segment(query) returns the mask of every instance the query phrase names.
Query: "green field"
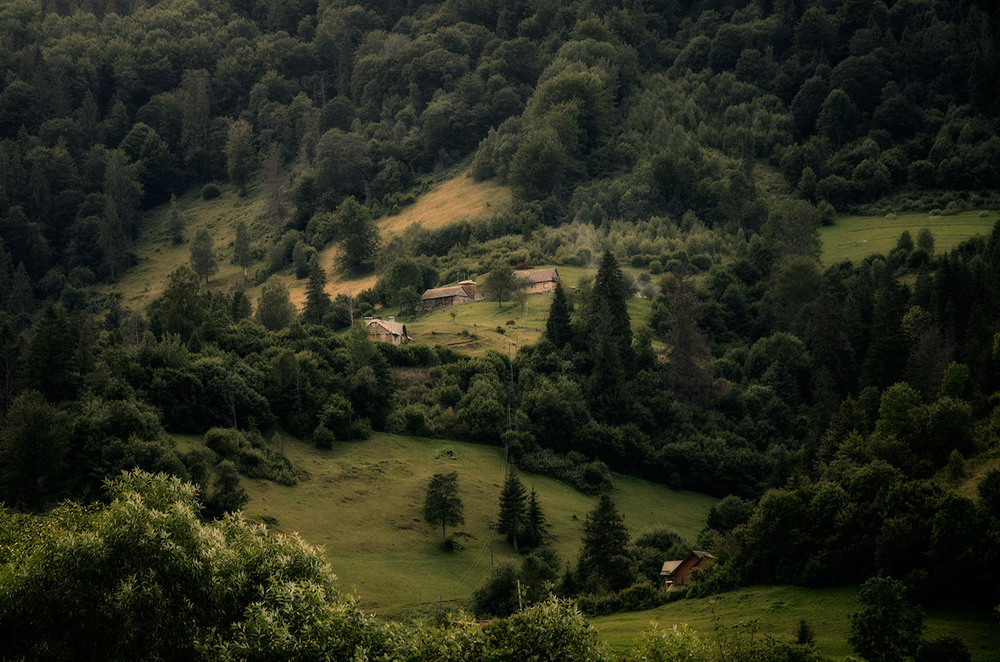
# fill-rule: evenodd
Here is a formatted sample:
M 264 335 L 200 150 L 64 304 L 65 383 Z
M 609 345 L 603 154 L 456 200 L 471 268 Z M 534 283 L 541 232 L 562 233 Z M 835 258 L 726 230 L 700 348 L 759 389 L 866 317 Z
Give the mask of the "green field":
M 716 622 L 726 628 L 742 622 L 759 621 L 760 632 L 788 640 L 793 639 L 800 619 L 805 619 L 815 631 L 817 648 L 824 655 L 836 659 L 844 659 L 853 653 L 847 641 L 849 634 L 848 614 L 858 609 L 855 588 L 811 589 L 791 587 L 750 587 L 704 599 L 679 600 L 656 609 L 594 618 L 591 622 L 613 650 L 623 652 L 633 647 L 643 632 L 650 630 L 654 622 L 663 630 L 677 624 L 687 624 L 703 635 L 714 636 Z M 969 648 L 975 661 L 984 662 L 1000 660 L 1000 626 L 990 613 L 970 612 L 957 608 L 945 611 L 935 609 L 929 610 L 925 619 L 925 638 L 953 635 L 962 639 Z
M 536 343 L 544 331 L 552 298 L 548 295 L 529 295 L 523 307 L 514 302 L 505 302 L 499 307 L 495 301 L 483 301 L 440 308 L 400 320 L 406 323 L 408 333 L 414 341 L 431 346 L 438 345 L 451 347 L 464 353 L 478 354 L 491 349 L 505 353 L 510 349 L 515 352 L 518 347 Z M 585 276 L 593 277 L 597 271 L 597 266 L 592 268 L 556 266 L 562 282 L 572 302 L 578 281 Z M 651 307 L 651 300 L 632 296 L 627 302 L 633 333 L 648 321 Z M 640 270 L 625 269 L 636 274 Z M 544 268 L 554 265 L 542 265 L 537 268 Z M 503 333 L 498 332 L 497 327 L 502 327 Z
M 338 443 L 332 451 L 320 451 L 305 442 L 285 438 L 285 453 L 305 478 L 295 487 L 286 487 L 264 480 L 242 480 L 252 498 L 244 510 L 248 517 L 265 519 L 275 531 L 299 533 L 307 542 L 323 546 L 344 590 L 357 594 L 363 607 L 384 614 L 400 614 L 441 603 L 467 599 L 490 572 L 490 529 L 503 477 L 503 451 L 499 448 L 459 442 L 377 434 L 365 442 Z M 616 475 L 614 498 L 633 534 L 655 526 L 669 526 L 693 543 L 715 499 L 697 493 L 676 491 L 645 481 Z M 554 544 L 564 562 L 576 562 L 585 516 L 598 502 L 553 479 L 527 474 L 521 477 L 527 488 L 534 487 L 555 539 Z M 457 470 L 466 523 L 454 533 L 462 548 L 448 554 L 440 550 L 441 531 L 425 523 L 420 513 L 426 485 L 432 473 Z M 493 539 L 493 562 L 516 561 L 517 557 L 503 540 Z M 453 450 L 458 460 L 448 459 L 447 450 Z
M 822 244 L 822 263 L 828 265 L 844 260 L 859 261 L 873 254 L 885 254 L 894 248 L 902 232 L 908 230 L 915 242 L 920 229 L 928 228 L 935 238 L 935 252 L 940 254 L 950 250 L 970 237 L 989 234 L 998 217 L 997 212 L 988 212 L 986 217 L 980 218 L 978 210 L 947 216 L 930 216 L 926 213 L 902 213 L 893 218 L 878 216 L 850 216 L 838 217 L 833 225 L 820 228 L 820 237 Z

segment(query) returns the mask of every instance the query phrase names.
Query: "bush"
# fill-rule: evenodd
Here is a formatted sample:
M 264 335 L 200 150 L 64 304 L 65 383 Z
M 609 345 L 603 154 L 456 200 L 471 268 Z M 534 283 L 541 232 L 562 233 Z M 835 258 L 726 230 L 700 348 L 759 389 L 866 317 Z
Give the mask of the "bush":
M 317 449 L 330 450 L 336 440 L 335 434 L 330 430 L 321 424 L 313 431 L 312 440 Z
M 221 192 L 218 186 L 211 183 L 204 186 L 201 191 L 201 196 L 205 201 L 215 199 L 220 197 Z

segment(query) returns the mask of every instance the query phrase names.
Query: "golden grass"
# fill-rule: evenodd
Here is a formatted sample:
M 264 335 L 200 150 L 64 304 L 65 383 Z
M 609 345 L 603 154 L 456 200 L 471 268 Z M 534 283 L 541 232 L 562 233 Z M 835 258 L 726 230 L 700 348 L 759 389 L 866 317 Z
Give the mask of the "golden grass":
M 466 172 L 439 184 L 418 198 L 416 202 L 402 209 L 398 215 L 381 217 L 377 223 L 384 239 L 396 234 L 400 234 L 413 224 L 428 229 L 437 229 L 462 220 L 471 221 L 489 216 L 509 206 L 513 198 L 510 188 L 493 181 L 475 182 Z

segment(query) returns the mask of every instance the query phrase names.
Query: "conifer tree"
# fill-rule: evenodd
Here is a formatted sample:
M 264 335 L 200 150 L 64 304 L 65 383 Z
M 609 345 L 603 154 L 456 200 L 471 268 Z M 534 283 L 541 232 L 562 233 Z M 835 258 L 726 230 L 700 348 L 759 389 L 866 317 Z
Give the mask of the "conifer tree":
M 615 591 L 624 588 L 630 584 L 632 579 L 631 564 L 628 554 L 629 536 L 621 515 L 607 494 L 603 494 L 600 499 L 598 506 L 588 514 L 584 524 L 584 536 L 578 564 L 578 571 L 581 579 L 589 589 L 599 591 Z
M 251 125 L 245 120 L 238 120 L 229 127 L 224 151 L 226 156 L 227 171 L 231 182 L 239 187 L 241 197 L 247 194 L 246 186 L 253 168 L 254 152 L 252 143 L 253 133 Z
M 508 473 L 501 491 L 497 524 L 497 531 L 506 536 L 508 541 L 512 542 L 515 552 L 518 552 L 518 537 L 524 527 L 526 512 L 526 496 L 524 487 L 512 468 Z
M 245 221 L 240 220 L 237 224 L 235 230 L 236 231 L 233 249 L 233 263 L 240 267 L 243 271 L 244 278 L 246 277 L 247 269 L 252 262 L 252 255 L 248 230 Z
M 609 251 L 604 254 L 594 282 L 590 298 L 588 326 L 591 334 L 597 331 L 602 334 L 607 334 L 609 338 L 616 346 L 620 357 L 626 366 L 631 364 L 631 351 L 632 338 L 630 320 L 627 308 L 629 289 L 620 266 L 614 254 Z M 598 314 L 602 301 L 607 305 L 607 320 L 600 320 Z
M 265 214 L 272 224 L 276 233 L 280 234 L 289 215 L 286 199 L 286 188 L 281 145 L 277 143 L 271 143 L 264 163 L 263 174 L 263 183 L 265 203 Z
M 218 271 L 218 265 L 214 250 L 214 243 L 210 234 L 207 228 L 201 228 L 190 245 L 190 259 L 192 267 L 198 276 L 205 279 L 206 284 L 210 276 Z
M 317 258 L 313 260 L 311 264 L 307 289 L 307 297 L 303 316 L 307 322 L 314 324 L 320 324 L 331 305 L 330 297 L 325 290 L 326 280 L 326 275 Z
M 544 514 L 538 501 L 536 492 L 533 487 L 528 497 L 524 524 L 521 541 L 523 547 L 532 548 L 539 547 L 545 542 L 548 526 Z
M 168 221 L 167 232 L 170 237 L 173 244 L 179 244 L 183 242 L 184 238 L 183 234 L 186 223 L 184 218 L 178 208 L 175 194 L 171 196 L 169 208 L 170 214 Z
M 239 288 L 233 293 L 231 305 L 231 315 L 234 322 L 249 318 L 252 313 L 252 305 L 243 288 Z
M 570 323 L 569 305 L 560 281 L 555 288 L 546 326 L 546 337 L 557 347 L 561 348 L 573 338 Z

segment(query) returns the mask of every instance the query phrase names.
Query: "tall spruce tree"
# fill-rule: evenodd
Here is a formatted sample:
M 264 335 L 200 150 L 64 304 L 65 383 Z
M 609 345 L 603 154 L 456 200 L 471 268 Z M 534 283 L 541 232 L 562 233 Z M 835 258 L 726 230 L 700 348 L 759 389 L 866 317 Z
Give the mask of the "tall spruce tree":
M 546 326 L 546 337 L 557 347 L 561 348 L 572 339 L 572 331 L 570 323 L 570 315 L 568 301 L 562 287 L 561 282 L 557 282 L 555 288 Z
M 584 524 L 584 535 L 578 565 L 578 572 L 585 587 L 596 592 L 621 590 L 630 584 L 633 577 L 628 550 L 630 538 L 621 515 L 608 495 L 604 493 L 595 509 L 588 514 Z
M 630 317 L 627 308 L 629 289 L 623 272 L 614 254 L 608 250 L 603 256 L 595 279 L 590 297 L 588 326 L 591 333 L 597 332 L 607 335 L 617 348 L 620 357 L 626 366 L 631 365 L 632 347 L 632 339 Z M 602 301 L 607 307 L 607 320 L 598 319 Z
M 526 513 L 526 496 L 525 489 L 514 470 L 510 469 L 501 491 L 497 524 L 497 530 L 507 538 L 513 545 L 515 552 L 519 551 L 518 538 L 524 528 Z
M 173 244 L 179 244 L 183 242 L 184 238 L 184 230 L 186 222 L 178 207 L 175 195 L 171 195 L 169 206 L 169 215 L 167 227 L 167 233 L 170 237 Z
M 548 526 L 544 514 L 538 501 L 536 492 L 533 487 L 528 497 L 525 515 L 525 520 L 521 539 L 522 547 L 531 548 L 535 548 L 543 545 L 546 539 Z
M 324 289 L 327 281 L 325 272 L 319 264 L 319 259 L 315 258 L 312 262 L 310 268 L 306 302 L 303 314 L 305 321 L 314 324 L 321 324 L 325 314 L 329 311 L 331 304 L 330 297 Z
M 235 236 L 233 248 L 233 255 L 232 262 L 242 269 L 244 277 L 246 277 L 247 269 L 252 262 L 252 254 L 248 230 L 245 221 L 241 220 L 237 223 L 235 230 Z

